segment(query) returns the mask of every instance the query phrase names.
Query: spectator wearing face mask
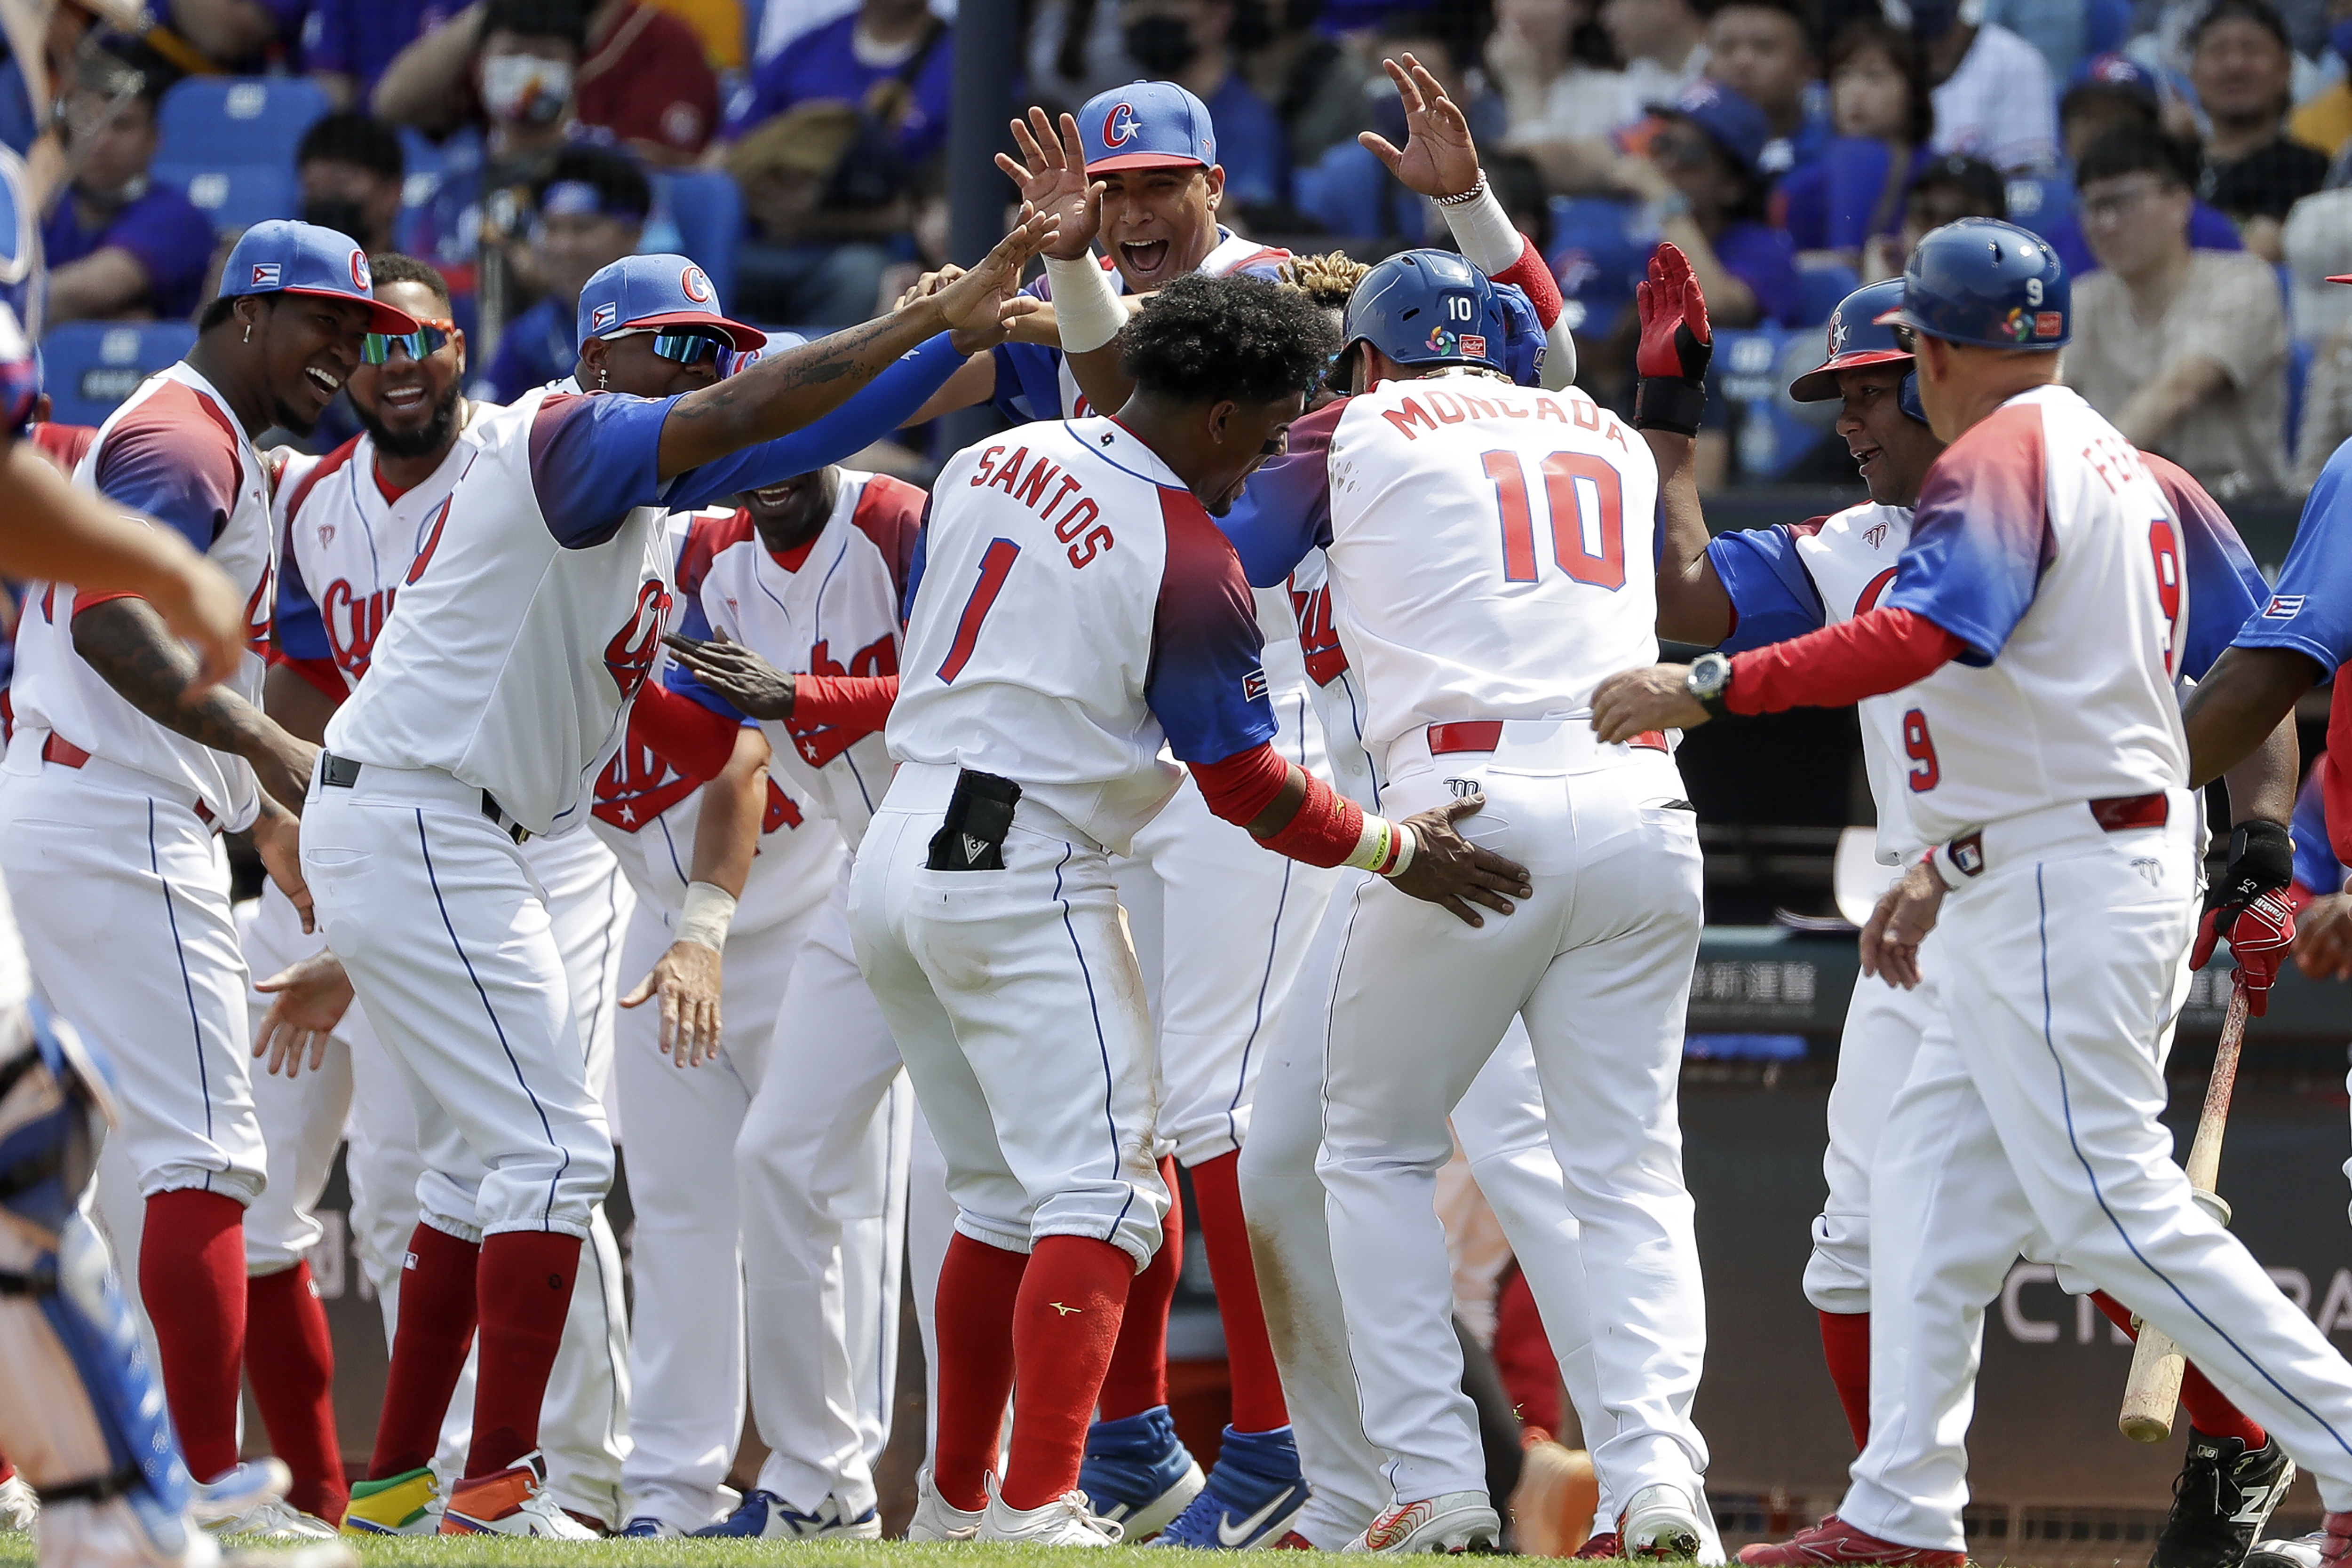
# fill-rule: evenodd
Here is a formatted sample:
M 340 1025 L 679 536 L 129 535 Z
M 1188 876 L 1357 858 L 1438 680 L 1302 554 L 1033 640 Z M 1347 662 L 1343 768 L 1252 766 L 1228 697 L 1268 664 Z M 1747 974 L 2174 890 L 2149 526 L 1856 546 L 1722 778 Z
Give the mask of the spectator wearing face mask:
M 305 133 L 296 151 L 296 169 L 302 199 L 301 220 L 352 235 L 370 253 L 393 250 L 394 231 L 402 203 L 405 159 L 399 135 L 390 127 L 355 111 L 340 111 L 322 118 Z
M 1334 145 L 1350 141 L 1364 126 L 1364 104 L 1371 79 L 1381 74 L 1357 52 L 1317 25 L 1323 9 L 1322 0 L 1251 0 L 1238 15 L 1233 40 L 1242 75 L 1260 99 L 1273 109 L 1284 128 L 1288 154 L 1294 167 L 1310 164 Z
M 184 319 L 194 314 L 215 246 L 212 224 L 180 191 L 152 183 L 148 172 L 157 149 L 156 108 L 170 73 L 164 62 L 135 45 L 118 54 L 102 53 L 89 63 L 65 99 L 66 152 L 74 175 L 41 228 L 48 270 L 48 321 L 95 319 Z
M 613 150 L 578 145 L 561 152 L 548 174 L 532 188 L 534 209 L 528 246 L 517 256 L 518 280 L 540 293 L 537 302 L 508 324 L 495 353 L 467 391 L 474 398 L 496 403 L 509 403 L 526 392 L 569 375 L 578 357 L 574 332 L 579 292 L 596 272 L 637 250 L 652 200 L 647 178 L 629 157 Z

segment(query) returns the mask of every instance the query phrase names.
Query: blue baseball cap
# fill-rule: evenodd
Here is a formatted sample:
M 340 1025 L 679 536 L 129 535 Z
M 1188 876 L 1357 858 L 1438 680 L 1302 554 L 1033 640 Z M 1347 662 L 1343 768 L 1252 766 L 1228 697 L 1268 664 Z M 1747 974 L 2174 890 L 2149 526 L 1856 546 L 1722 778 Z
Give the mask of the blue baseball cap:
M 2152 109 L 2160 106 L 2163 87 L 2155 72 L 2122 53 L 2109 52 L 2090 57 L 2079 65 L 2069 80 L 2068 92 L 2082 87 L 2119 90 L 2135 97 Z
M 1769 122 L 1763 111 L 1739 92 L 1712 79 L 1703 78 L 1691 84 L 1674 103 L 1650 105 L 1650 114 L 1685 120 L 1699 129 L 1747 174 L 1757 175 L 1764 146 L 1773 138 Z
M 705 272 L 688 258 L 673 253 L 627 256 L 596 272 L 580 292 L 575 331 L 580 342 L 632 329 L 688 325 L 709 327 L 725 335 L 735 350 L 760 349 L 768 341 L 763 332 L 719 314 L 716 290 Z
M 365 250 L 341 231 L 292 220 L 276 219 L 257 223 L 244 232 L 224 267 L 218 294 L 226 297 L 285 293 L 348 300 L 366 306 L 370 313 L 367 330 L 388 334 L 414 333 L 419 324 L 404 310 L 374 299 Z
M 1115 170 L 1184 166 L 1211 167 L 1216 163 L 1214 130 L 1210 111 L 1202 99 L 1177 83 L 1139 79 L 1125 87 L 1099 93 L 1089 99 L 1076 115 L 1088 176 Z

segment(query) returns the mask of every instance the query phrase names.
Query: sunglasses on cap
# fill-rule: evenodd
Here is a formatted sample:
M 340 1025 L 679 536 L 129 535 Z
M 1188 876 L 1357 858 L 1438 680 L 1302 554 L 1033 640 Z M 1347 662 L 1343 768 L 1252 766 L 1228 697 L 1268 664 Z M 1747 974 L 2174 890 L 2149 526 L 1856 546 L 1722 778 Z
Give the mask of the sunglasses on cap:
M 366 333 L 362 339 L 361 355 L 362 361 L 371 365 L 383 365 L 390 361 L 394 348 L 398 348 L 413 360 L 419 361 L 446 346 L 456 329 L 456 322 L 447 319 L 420 319 L 418 330 L 403 334 Z
M 738 354 L 729 338 L 704 329 L 684 327 L 627 329 L 604 335 L 607 342 L 650 333 L 653 339 L 652 349 L 656 356 L 683 365 L 697 365 L 712 361 L 722 379 L 760 358 L 757 350 Z

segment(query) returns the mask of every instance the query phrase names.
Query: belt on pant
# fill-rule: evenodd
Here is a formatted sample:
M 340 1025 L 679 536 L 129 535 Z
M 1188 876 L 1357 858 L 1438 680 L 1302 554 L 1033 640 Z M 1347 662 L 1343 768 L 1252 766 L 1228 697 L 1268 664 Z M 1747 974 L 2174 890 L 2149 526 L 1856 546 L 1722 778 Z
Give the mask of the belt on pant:
M 1427 729 L 1428 747 L 1432 756 L 1467 752 L 1493 752 L 1503 739 L 1505 720 L 1486 721 L 1463 721 L 1430 725 Z M 1625 743 L 1631 747 L 1664 752 L 1668 749 L 1664 733 L 1656 730 L 1642 732 Z
M 111 772 L 110 767 L 93 758 L 93 754 L 50 731 L 41 744 L 40 755 L 44 762 L 79 770 L 89 770 L 94 760 Z M 193 800 L 190 809 L 202 823 L 217 831 L 217 821 L 215 813 L 202 798 Z M 154 786 L 150 783 L 141 786 L 152 792 Z
M 1493 767 L 1540 772 L 1576 773 L 1622 763 L 1637 749 L 1667 753 L 1666 737 L 1661 732 L 1646 732 L 1623 744 L 1603 744 L 1591 730 L 1589 715 L 1558 718 L 1452 721 L 1409 728 L 1391 744 L 1386 753 L 1387 772 L 1393 779 L 1423 760 L 1465 754 L 1486 754 Z
M 2167 826 L 2169 820 L 2170 799 L 2163 790 L 2131 796 L 2095 799 L 2041 809 L 1979 828 L 1937 847 L 1931 853 L 1931 862 L 1948 887 L 1956 889 L 1981 874 L 1999 859 L 2020 857 L 2087 836 L 2089 829 L 2107 834 Z M 1990 833 L 1993 841 L 1989 850 L 1985 838 Z
M 474 789 L 453 778 L 451 781 L 462 789 L 478 795 L 481 814 L 520 845 L 531 837 L 530 833 L 508 814 L 488 789 Z M 359 761 L 321 751 L 319 779 L 322 787 L 349 789 L 356 786 L 364 766 Z M 398 772 L 422 771 L 403 769 Z

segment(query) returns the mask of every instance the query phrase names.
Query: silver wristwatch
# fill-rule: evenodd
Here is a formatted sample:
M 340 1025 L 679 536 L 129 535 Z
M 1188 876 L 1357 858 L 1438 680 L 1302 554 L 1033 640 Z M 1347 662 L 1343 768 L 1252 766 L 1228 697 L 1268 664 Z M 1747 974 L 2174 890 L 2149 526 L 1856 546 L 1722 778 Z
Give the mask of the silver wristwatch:
M 1711 652 L 1701 655 L 1691 663 L 1685 680 L 1685 691 L 1714 718 L 1726 715 L 1725 699 L 1732 681 L 1732 662 L 1726 654 Z

